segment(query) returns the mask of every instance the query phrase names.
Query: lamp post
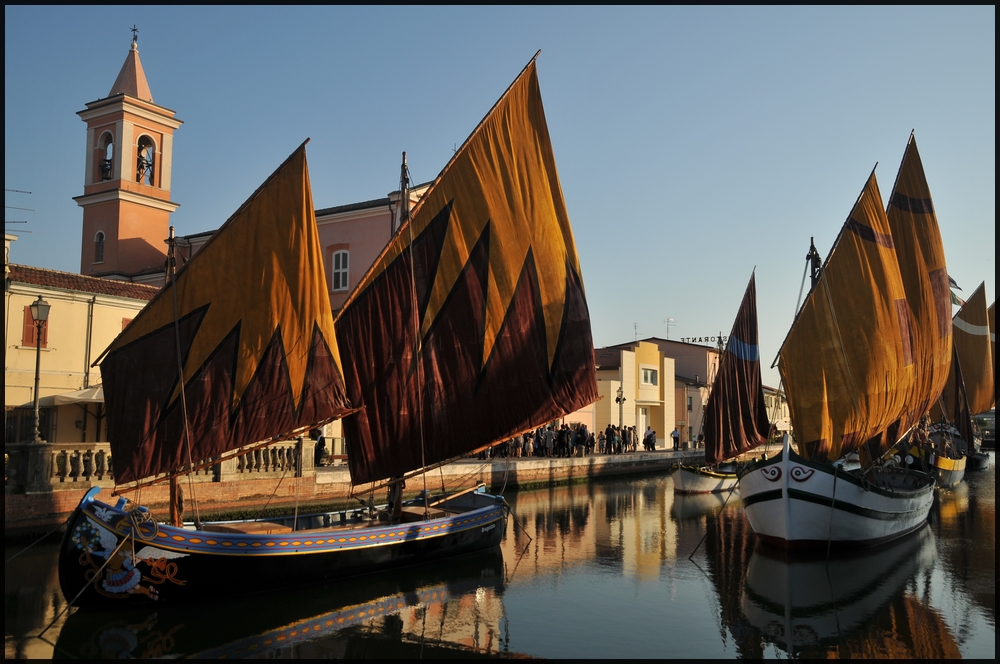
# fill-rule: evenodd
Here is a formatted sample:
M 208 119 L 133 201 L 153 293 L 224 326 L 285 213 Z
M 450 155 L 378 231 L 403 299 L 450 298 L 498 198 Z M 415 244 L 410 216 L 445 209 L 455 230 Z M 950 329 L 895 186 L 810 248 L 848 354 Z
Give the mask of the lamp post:
M 36 361 L 34 381 L 34 435 L 33 439 L 35 443 L 43 442 L 40 435 L 39 390 L 40 366 L 42 328 L 47 320 L 51 306 L 39 295 L 37 300 L 31 304 L 29 308 L 31 315 L 36 327 Z
M 626 399 L 623 395 L 623 387 L 620 385 L 617 391 L 617 395 L 616 402 L 619 406 L 619 428 L 621 428 L 623 424 L 623 405 Z

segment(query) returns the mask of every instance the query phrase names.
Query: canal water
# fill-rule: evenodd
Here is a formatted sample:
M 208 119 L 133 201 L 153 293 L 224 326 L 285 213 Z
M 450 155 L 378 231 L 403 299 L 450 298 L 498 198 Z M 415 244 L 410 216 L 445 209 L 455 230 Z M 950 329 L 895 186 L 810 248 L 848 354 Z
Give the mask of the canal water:
M 920 658 L 971 657 L 995 660 L 995 458 L 992 452 L 990 470 L 970 475 L 956 491 L 939 491 L 927 528 L 893 544 L 854 555 L 787 556 L 756 544 L 737 496 L 676 496 L 670 475 L 604 481 L 508 495 L 514 513 L 499 550 L 334 583 L 180 607 L 157 607 L 139 611 L 67 611 L 55 577 L 56 545 L 41 545 L 5 564 L 5 657 L 430 657 L 525 656 L 550 658 L 633 657 L 699 658 L 864 657 Z M 246 578 L 246 589 L 253 590 L 256 579 Z M 18 551 L 7 547 L 5 560 Z

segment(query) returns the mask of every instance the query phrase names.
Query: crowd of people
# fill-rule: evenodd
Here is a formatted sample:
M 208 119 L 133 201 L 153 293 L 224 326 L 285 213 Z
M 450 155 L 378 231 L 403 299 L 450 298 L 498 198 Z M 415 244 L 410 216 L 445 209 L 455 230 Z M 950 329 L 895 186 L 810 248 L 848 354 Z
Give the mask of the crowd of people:
M 600 431 L 596 436 L 582 423 L 557 424 L 553 423 L 544 427 L 518 435 L 480 453 L 478 458 L 533 457 L 543 457 L 564 458 L 572 456 L 585 456 L 593 454 L 621 454 L 636 451 L 641 443 L 643 450 L 654 451 L 656 444 L 656 432 L 648 427 L 641 440 L 634 426 L 621 427 L 609 424 L 604 431 Z

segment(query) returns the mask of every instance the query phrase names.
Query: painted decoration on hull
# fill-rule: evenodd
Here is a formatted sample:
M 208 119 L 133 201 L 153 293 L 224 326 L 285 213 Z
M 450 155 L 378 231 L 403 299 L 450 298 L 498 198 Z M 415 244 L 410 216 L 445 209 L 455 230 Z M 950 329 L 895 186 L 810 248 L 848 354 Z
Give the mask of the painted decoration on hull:
M 374 481 L 455 457 L 572 412 L 598 399 L 590 322 L 579 262 L 550 144 L 533 60 L 455 155 L 348 300 L 337 318 L 337 335 L 344 359 L 345 383 L 350 401 L 364 408 L 343 420 L 353 483 Z
M 112 343 L 100 364 L 108 413 L 108 434 L 115 463 L 115 479 L 120 485 L 165 473 L 175 473 L 188 465 L 180 383 L 183 376 L 191 454 L 195 462 L 338 417 L 349 410 L 340 370 L 337 347 L 303 144 L 258 190 Z M 183 374 L 178 371 L 178 357 L 183 359 Z

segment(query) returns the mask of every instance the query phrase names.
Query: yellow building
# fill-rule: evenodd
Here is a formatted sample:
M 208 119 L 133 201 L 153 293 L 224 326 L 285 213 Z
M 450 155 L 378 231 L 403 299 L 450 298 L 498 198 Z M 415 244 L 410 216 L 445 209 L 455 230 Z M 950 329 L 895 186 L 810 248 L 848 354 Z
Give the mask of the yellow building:
M 630 344 L 594 350 L 600 399 L 592 406 L 565 417 L 566 421 L 583 421 L 595 433 L 603 431 L 609 424 L 635 428 L 640 444 L 648 426 L 657 433 L 657 448 L 664 448 L 675 419 L 674 376 L 674 360 L 664 355 L 655 344 L 641 341 Z
M 40 437 L 47 442 L 96 442 L 106 439 L 102 428 L 103 398 L 94 388 L 85 394 L 73 394 L 100 386 L 101 380 L 99 370 L 90 366 L 110 343 L 159 290 L 155 287 L 9 263 L 10 244 L 17 237 L 5 234 L 5 426 L 7 444 L 31 442 L 34 431 L 35 368 L 38 361 L 40 421 Z M 37 346 L 36 327 L 28 308 L 40 296 L 51 306 L 48 320 L 42 325 L 41 348 Z

